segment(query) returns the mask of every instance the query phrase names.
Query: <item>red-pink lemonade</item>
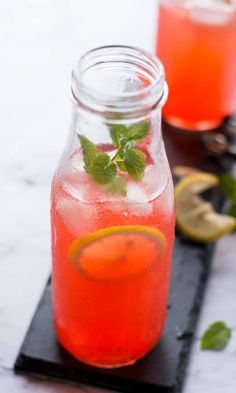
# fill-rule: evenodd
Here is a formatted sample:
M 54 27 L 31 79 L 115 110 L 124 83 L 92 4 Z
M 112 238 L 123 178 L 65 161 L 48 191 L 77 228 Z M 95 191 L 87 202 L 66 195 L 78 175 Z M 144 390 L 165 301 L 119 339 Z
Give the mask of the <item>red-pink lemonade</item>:
M 68 145 L 53 178 L 51 215 L 52 219 L 52 295 L 54 322 L 57 336 L 61 344 L 78 360 L 100 367 L 116 367 L 131 364 L 151 350 L 160 338 L 165 324 L 170 276 L 175 217 L 173 184 L 160 130 L 160 109 L 163 102 L 164 76 L 161 64 L 149 54 L 134 48 L 120 47 L 106 47 L 87 53 L 90 66 L 87 70 L 82 60 L 78 67 L 89 73 L 89 81 L 93 80 L 93 90 L 88 89 L 87 80 L 80 86 L 82 75 L 73 87 L 75 114 Z M 100 110 L 106 93 L 106 112 Z M 115 107 L 113 101 L 114 94 L 118 95 Z M 153 66 L 153 76 L 146 77 Z M 158 82 L 152 87 L 154 75 Z M 155 93 L 147 90 L 155 87 Z M 133 105 L 130 111 L 128 101 Z M 96 94 L 96 102 L 91 98 Z
M 164 64 L 169 90 L 169 96 L 163 112 L 165 120 L 174 125 L 191 130 L 201 130 L 213 128 L 221 124 L 224 117 L 232 114 L 236 108 L 236 0 L 160 0 L 158 26 L 158 34 L 156 52 Z
M 86 362 L 103 366 L 115 366 L 129 363 L 147 353 L 155 344 L 161 335 L 166 317 L 168 289 L 169 285 L 173 237 L 174 213 L 171 179 L 166 177 L 163 190 L 159 190 L 154 199 L 139 203 L 122 202 L 118 204 L 113 202 L 99 203 L 92 196 L 96 192 L 92 184 L 86 185 L 91 194 L 91 204 L 83 202 L 70 193 L 70 188 L 66 188 L 56 173 L 53 184 L 52 217 L 54 230 L 53 243 L 53 270 L 54 278 L 53 299 L 56 331 L 61 342 L 74 356 Z M 136 246 L 136 252 L 130 252 L 129 260 L 124 269 L 121 263 L 117 263 L 112 271 L 104 268 L 102 272 L 95 267 L 86 267 L 86 260 L 82 260 L 83 267 L 74 269 L 69 259 L 68 250 L 75 241 L 89 234 L 95 233 L 103 228 L 124 227 L 132 225 L 156 228 L 164 235 L 166 252 L 158 258 L 149 241 L 149 232 L 144 232 L 143 239 L 138 237 L 138 232 L 133 231 L 133 236 L 128 237 Z M 114 236 L 107 239 L 107 243 L 97 240 L 97 244 L 94 250 L 97 259 L 102 258 L 104 252 L 112 260 L 117 257 L 122 259 L 119 248 L 127 238 L 127 234 L 121 232 L 121 240 Z M 82 182 L 83 175 L 78 173 L 78 180 Z

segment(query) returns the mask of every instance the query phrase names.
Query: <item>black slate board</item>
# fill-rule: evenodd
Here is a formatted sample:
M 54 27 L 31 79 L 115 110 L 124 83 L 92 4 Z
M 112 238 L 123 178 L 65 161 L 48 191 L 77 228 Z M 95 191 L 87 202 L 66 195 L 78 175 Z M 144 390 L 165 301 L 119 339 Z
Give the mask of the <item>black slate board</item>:
M 210 261 L 209 254 L 204 247 L 187 243 L 177 238 L 175 245 L 169 306 L 169 314 L 163 337 L 153 351 L 145 358 L 139 361 L 135 365 L 112 370 L 103 370 L 87 366 L 75 360 L 58 345 L 53 328 L 51 316 L 50 282 L 47 286 L 43 295 L 16 363 L 16 369 L 75 382 L 84 382 L 120 390 L 128 393 L 149 392 L 177 392 L 182 382 L 186 359 L 183 355 L 188 351 L 201 299 L 202 292 Z
M 169 313 L 163 336 L 157 346 L 143 359 L 131 366 L 110 370 L 95 368 L 76 361 L 58 344 L 54 333 L 51 316 L 50 281 L 46 287 L 19 354 L 14 369 L 62 380 L 66 383 L 85 383 L 130 393 L 146 393 L 150 392 L 163 393 L 167 392 L 174 393 L 181 392 L 187 362 L 196 323 L 199 312 L 207 276 L 209 271 L 213 246 L 207 246 L 190 242 L 177 234 L 174 251 L 172 274 L 169 302 Z M 224 171 L 228 165 L 227 161 L 209 157 L 203 148 L 198 133 L 185 134 L 164 124 L 164 134 L 168 157 L 171 164 L 180 164 L 189 165 L 215 172 Z M 211 197 L 219 208 L 220 202 L 219 195 L 216 191 Z

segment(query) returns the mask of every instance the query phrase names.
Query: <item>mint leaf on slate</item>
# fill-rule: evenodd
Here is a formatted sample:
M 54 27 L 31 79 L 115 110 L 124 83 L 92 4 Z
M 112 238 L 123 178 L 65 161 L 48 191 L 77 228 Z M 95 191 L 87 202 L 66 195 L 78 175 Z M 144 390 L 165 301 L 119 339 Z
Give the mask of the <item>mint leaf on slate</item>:
M 89 173 L 91 169 L 93 163 L 97 155 L 97 149 L 95 144 L 94 144 L 87 138 L 83 135 L 77 134 L 81 144 L 84 160 L 85 165 L 84 166 L 85 170 Z
M 121 142 L 127 131 L 127 128 L 123 125 L 111 125 L 109 128 L 111 138 L 114 146 L 118 148 L 121 146 Z
M 232 203 L 227 212 L 228 215 L 233 217 L 236 218 L 236 202 L 235 202 L 233 203 Z M 232 231 L 235 232 L 236 232 L 236 228 Z
M 103 154 L 96 155 L 98 156 L 94 159 L 93 164 L 90 170 L 90 173 L 93 179 L 98 183 L 102 185 L 104 185 L 110 182 L 116 177 L 117 169 L 115 163 L 111 162 L 109 155 L 105 153 L 101 153 Z
M 222 321 L 218 321 L 210 325 L 203 335 L 201 339 L 201 349 L 206 350 L 219 350 L 224 348 L 228 343 L 231 336 L 231 329 Z
M 147 135 L 149 132 L 149 122 L 145 121 L 141 121 L 137 123 L 136 123 L 131 126 L 127 128 L 127 132 L 126 135 L 129 141 L 131 141 L 134 143 L 140 142 L 140 141 L 144 140 Z
M 229 209 L 227 213 L 227 214 L 236 218 L 236 202 L 232 203 L 232 204 Z
M 107 192 L 122 196 L 126 196 L 127 194 L 127 188 L 125 180 L 121 177 L 117 176 L 111 182 L 106 185 L 106 190 Z
M 144 153 L 136 149 L 127 149 L 124 155 L 124 161 L 127 171 L 131 178 L 135 180 L 141 180 L 144 174 L 145 166 L 146 165 Z
M 227 214 L 236 218 L 236 179 L 231 176 L 227 174 L 221 174 L 219 177 L 219 184 L 221 189 L 230 202 L 230 206 L 228 210 Z
M 227 174 L 221 174 L 219 177 L 219 184 L 221 189 L 225 195 L 227 197 L 233 201 L 236 202 L 236 179 L 235 179 L 231 176 Z

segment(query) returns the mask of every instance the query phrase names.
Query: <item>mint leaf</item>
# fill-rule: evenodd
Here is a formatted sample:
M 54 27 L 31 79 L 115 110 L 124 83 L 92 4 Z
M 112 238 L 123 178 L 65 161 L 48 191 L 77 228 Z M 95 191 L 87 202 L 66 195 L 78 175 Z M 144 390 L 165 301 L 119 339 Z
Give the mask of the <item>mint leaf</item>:
M 140 142 L 140 141 L 144 140 L 147 135 L 149 132 L 149 122 L 145 121 L 141 121 L 139 122 L 134 124 L 127 129 L 126 135 L 129 141 L 131 141 L 134 143 Z
M 123 150 L 120 148 L 115 155 L 111 160 L 117 164 L 120 170 L 124 171 L 128 172 L 127 171 L 123 158 Z
M 232 204 L 229 209 L 227 213 L 227 214 L 236 218 L 236 202 L 232 203 Z
M 94 144 L 87 138 L 83 135 L 77 134 L 81 144 L 84 160 L 85 165 L 84 166 L 85 170 L 89 173 L 91 169 L 93 163 L 96 157 L 97 153 L 97 149 L 95 144 Z
M 141 180 L 144 174 L 145 166 L 146 165 L 144 153 L 136 149 L 127 149 L 124 154 L 124 161 L 128 174 L 135 180 Z
M 116 176 L 111 182 L 106 185 L 106 190 L 107 192 L 122 196 L 126 196 L 127 194 L 127 188 L 125 180 L 121 177 Z
M 109 127 L 111 139 L 112 139 L 114 146 L 118 148 L 127 144 L 127 142 L 132 142 L 133 144 L 141 141 L 145 139 L 145 138 L 149 132 L 149 122 L 147 121 L 141 121 L 136 123 L 135 123 L 129 127 L 125 127 L 124 125 L 112 125 Z
M 100 154 L 94 159 L 93 164 L 90 170 L 90 173 L 93 179 L 98 183 L 102 185 L 106 184 L 110 182 L 115 178 L 117 171 L 117 169 L 115 163 L 111 162 L 109 155 L 105 153 L 101 153 L 103 154 Z
M 121 161 L 116 161 L 116 162 L 118 166 L 121 171 L 127 172 L 127 168 L 123 160 L 119 160 Z
M 225 347 L 228 343 L 231 336 L 231 329 L 222 321 L 218 321 L 210 325 L 203 335 L 201 339 L 201 349 L 206 350 L 219 350 Z
M 111 125 L 109 128 L 111 138 L 113 143 L 115 147 L 119 148 L 121 146 L 121 142 L 124 137 L 125 137 L 127 130 L 127 128 L 123 125 Z
M 225 195 L 230 201 L 231 202 L 229 206 L 230 206 L 228 211 L 227 214 L 236 218 L 236 179 L 231 176 L 227 174 L 221 174 L 219 177 L 219 184 L 221 189 Z
M 236 218 L 236 202 L 233 202 L 229 208 L 227 213 L 228 215 Z M 236 226 L 233 231 L 234 232 L 236 232 Z
M 235 179 L 231 176 L 227 174 L 221 174 L 219 177 L 219 183 L 220 187 L 225 195 L 227 197 L 233 201 L 235 201 L 236 203 L 236 179 Z

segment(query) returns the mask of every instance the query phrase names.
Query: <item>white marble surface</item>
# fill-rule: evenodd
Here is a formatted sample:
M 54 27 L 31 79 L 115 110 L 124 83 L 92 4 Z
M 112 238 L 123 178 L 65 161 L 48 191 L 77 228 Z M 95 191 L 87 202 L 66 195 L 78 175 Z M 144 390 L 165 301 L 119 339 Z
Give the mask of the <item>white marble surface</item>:
M 1 132 L 0 177 L 0 354 L 0 392 L 23 393 L 29 392 L 43 393 L 101 392 L 101 390 L 84 386 L 77 388 L 39 380 L 33 377 L 17 376 L 11 371 L 14 360 L 40 296 L 50 269 L 49 226 L 49 193 L 51 177 L 65 141 L 70 117 L 70 106 L 68 98 L 70 69 L 85 50 L 102 44 L 121 43 L 140 46 L 149 49 L 153 49 L 156 18 L 156 0 L 124 0 L 114 1 L 104 0 L 0 0 L 0 128 Z M 236 279 L 235 236 L 230 236 L 219 242 L 197 334 L 199 336 L 210 322 L 223 318 L 231 326 L 236 326 Z M 220 353 L 204 352 L 200 351 L 198 338 L 196 338 L 188 370 L 184 393 L 236 393 L 236 335 L 234 331 L 229 347 Z

